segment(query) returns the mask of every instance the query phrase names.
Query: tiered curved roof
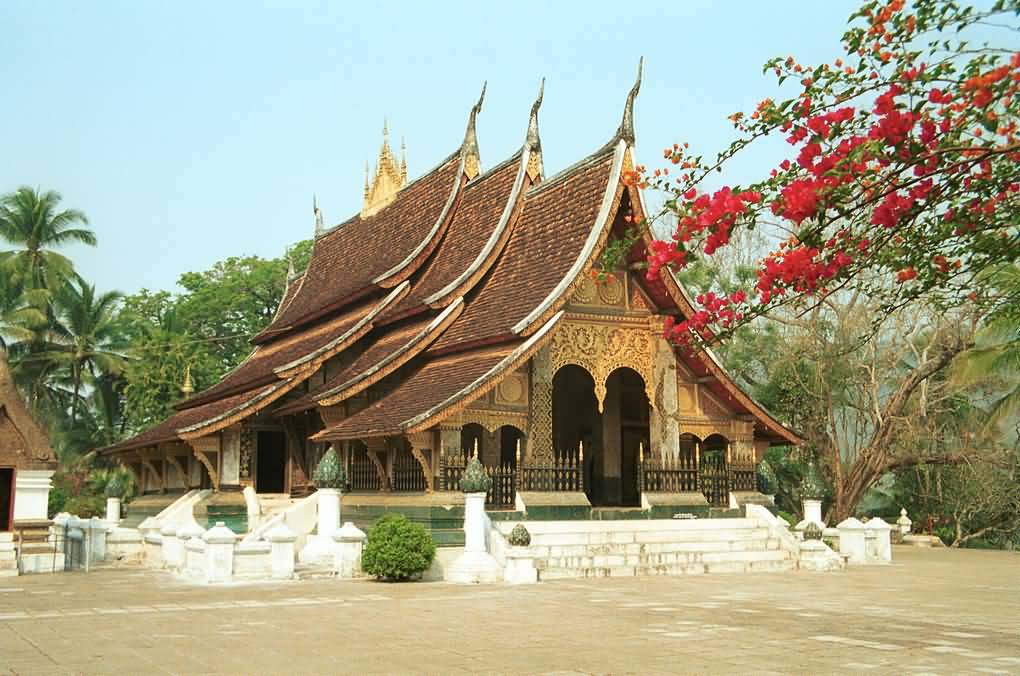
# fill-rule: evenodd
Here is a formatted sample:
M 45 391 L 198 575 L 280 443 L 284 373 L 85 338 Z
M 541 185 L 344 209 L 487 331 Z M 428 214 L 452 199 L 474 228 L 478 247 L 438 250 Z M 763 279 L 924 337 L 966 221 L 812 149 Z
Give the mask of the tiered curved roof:
M 473 108 L 462 147 L 422 177 L 401 188 L 389 205 L 368 216 L 358 215 L 316 236 L 308 271 L 292 278 L 272 324 L 256 338 L 252 354 L 215 386 L 180 404 L 176 415 L 108 452 L 204 436 L 264 409 L 281 415 L 319 406 L 334 406 L 380 382 L 385 394 L 360 411 L 314 435 L 315 440 L 336 440 L 394 435 L 427 429 L 484 394 L 511 370 L 522 366 L 553 332 L 575 285 L 593 266 L 624 209 L 641 208 L 639 191 L 620 180 L 626 162 L 632 161 L 632 107 L 637 85 L 631 91 L 620 128 L 608 144 L 555 176 L 543 180 L 537 117 L 541 93 L 533 106 L 522 150 L 480 175 L 472 174 L 478 157 L 473 125 L 482 100 Z M 689 300 L 670 275 L 645 286 L 657 306 L 690 313 Z M 755 416 L 763 433 L 796 438 L 741 392 L 735 404 Z M 695 359 L 726 390 L 740 392 L 709 354 Z M 321 384 L 300 388 L 326 361 L 350 350 Z

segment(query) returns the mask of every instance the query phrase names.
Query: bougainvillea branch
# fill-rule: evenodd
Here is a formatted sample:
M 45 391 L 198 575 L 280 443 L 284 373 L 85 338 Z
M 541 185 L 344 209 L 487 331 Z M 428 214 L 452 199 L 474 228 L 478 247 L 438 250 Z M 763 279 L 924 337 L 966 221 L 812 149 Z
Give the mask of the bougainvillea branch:
M 650 173 L 640 166 L 625 179 L 664 192 L 666 199 L 658 218 L 671 216 L 676 224 L 671 240 L 654 242 L 647 253 L 647 275 L 656 277 L 663 267 L 677 271 L 730 245 L 737 230 L 767 227 L 794 234 L 781 240 L 758 264 L 756 285 L 727 294 L 699 294 L 694 315 L 667 325 L 667 336 L 680 343 L 716 341 L 747 322 L 789 303 L 811 304 L 853 280 L 891 309 L 924 296 L 949 308 L 971 303 L 983 310 L 1006 301 L 981 284 L 980 270 L 1020 260 L 1020 131 L 1017 112 L 1020 107 L 1020 51 L 994 46 L 987 39 L 1003 38 L 1003 44 L 1018 44 L 1020 0 L 1001 1 L 982 11 L 946 0 L 867 2 L 852 17 L 842 40 L 844 57 L 811 68 L 790 57 L 773 59 L 764 65 L 782 84 L 793 77 L 799 84 L 796 97 L 761 101 L 751 113 L 736 113 L 729 118 L 740 137 L 710 162 L 691 152 L 687 144 L 675 144 L 662 153 L 668 165 Z M 705 191 L 705 179 L 758 139 L 782 133 L 792 150 L 761 181 Z

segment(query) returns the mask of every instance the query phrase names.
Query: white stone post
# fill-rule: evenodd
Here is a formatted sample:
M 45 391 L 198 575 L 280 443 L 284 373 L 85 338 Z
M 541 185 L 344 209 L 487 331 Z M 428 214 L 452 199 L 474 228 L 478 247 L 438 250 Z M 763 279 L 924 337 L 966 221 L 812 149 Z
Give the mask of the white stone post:
M 162 563 L 163 567 L 173 570 L 181 568 L 183 557 L 183 547 L 181 542 L 177 535 L 179 525 L 167 524 L 160 529 L 160 533 L 162 538 Z
M 848 562 L 852 564 L 863 564 L 867 562 L 865 525 L 854 517 L 850 517 L 837 525 L 839 532 L 839 544 L 840 554 L 848 557 Z
M 901 508 L 899 517 L 896 522 L 900 533 L 903 537 L 911 533 L 912 525 L 912 521 L 909 517 L 906 508 Z
M 222 521 L 217 523 L 214 527 L 205 532 L 202 538 L 206 544 L 206 581 L 214 583 L 231 581 L 233 571 L 233 561 L 234 545 L 237 537 Z
M 179 529 L 177 535 L 182 544 L 184 551 L 184 559 L 182 567 L 186 573 L 193 578 L 200 579 L 204 577 L 204 541 L 202 540 L 205 530 L 193 521 Z
M 13 520 L 17 521 L 22 520 L 46 520 L 48 513 L 48 497 L 51 486 L 51 480 L 54 470 L 20 470 L 16 472 Z
M 347 522 L 334 533 L 334 539 L 337 544 L 335 556 L 335 572 L 339 578 L 350 578 L 357 577 L 361 572 L 361 560 L 366 534 L 351 522 Z
M 318 503 L 318 510 L 317 533 L 325 537 L 331 537 L 340 525 L 341 491 L 333 488 L 321 488 L 317 490 L 319 496 Z
M 118 525 L 121 519 L 121 498 L 117 497 L 107 497 L 106 502 L 106 510 L 105 521 L 109 526 L 114 527 Z
M 867 542 L 870 546 L 865 553 L 869 562 L 887 563 L 891 561 L 891 526 L 881 518 L 877 517 L 868 521 L 865 525 Z
M 299 559 L 304 563 L 316 563 L 330 565 L 334 563 L 335 545 L 333 535 L 337 531 L 340 521 L 341 490 L 331 488 L 320 488 L 316 490 L 317 500 L 317 531 L 315 535 L 309 536 L 305 545 L 299 553 Z
M 537 570 L 534 564 L 534 559 L 528 546 L 510 546 L 506 554 L 506 563 L 504 571 L 504 581 L 513 584 L 531 584 L 537 582 Z
M 486 551 L 485 532 L 487 520 L 484 508 L 486 492 L 465 493 L 465 519 L 464 523 L 465 539 L 464 554 L 459 557 L 450 568 L 446 576 L 447 581 L 458 583 L 482 583 L 497 582 L 503 578 L 503 571 L 493 557 Z
M 271 544 L 271 555 L 272 575 L 273 579 L 289 579 L 294 577 L 295 559 L 295 543 L 297 536 L 286 524 L 281 523 L 264 536 Z

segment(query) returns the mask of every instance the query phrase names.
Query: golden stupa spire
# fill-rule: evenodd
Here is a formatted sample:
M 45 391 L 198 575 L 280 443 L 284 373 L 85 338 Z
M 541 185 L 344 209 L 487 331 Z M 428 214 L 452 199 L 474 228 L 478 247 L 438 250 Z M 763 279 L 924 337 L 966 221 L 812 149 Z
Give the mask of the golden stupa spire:
M 388 123 L 384 118 L 383 133 L 383 141 L 379 153 L 376 168 L 370 184 L 368 180 L 368 169 L 366 163 L 366 172 L 365 195 L 361 216 L 365 218 L 375 214 L 393 201 L 397 193 L 407 183 L 406 170 L 406 155 L 398 166 L 388 141 Z
M 190 364 L 187 364 L 185 370 L 184 379 L 182 384 L 180 390 L 185 399 L 193 394 L 195 390 L 191 375 Z

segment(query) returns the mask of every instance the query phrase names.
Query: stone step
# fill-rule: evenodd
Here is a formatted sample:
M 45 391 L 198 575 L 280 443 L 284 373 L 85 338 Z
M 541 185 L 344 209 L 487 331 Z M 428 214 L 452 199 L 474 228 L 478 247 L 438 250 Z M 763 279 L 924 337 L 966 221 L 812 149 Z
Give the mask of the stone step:
M 741 540 L 767 540 L 769 536 L 769 529 L 760 527 L 754 528 L 727 529 L 719 531 L 702 530 L 680 531 L 658 531 L 644 530 L 636 531 L 625 529 L 597 532 L 573 531 L 545 532 L 532 533 L 532 546 L 559 546 L 625 544 L 698 543 L 703 542 L 714 543 Z
M 539 578 L 543 580 L 597 577 L 624 577 L 648 575 L 683 575 L 713 573 L 774 572 L 794 570 L 797 565 L 788 552 L 782 551 L 749 553 L 730 553 L 727 559 L 720 555 L 709 558 L 701 557 L 650 557 L 643 560 L 636 560 L 632 557 L 592 557 L 591 561 L 562 562 L 568 565 L 548 565 L 547 561 L 536 562 L 539 568 Z

